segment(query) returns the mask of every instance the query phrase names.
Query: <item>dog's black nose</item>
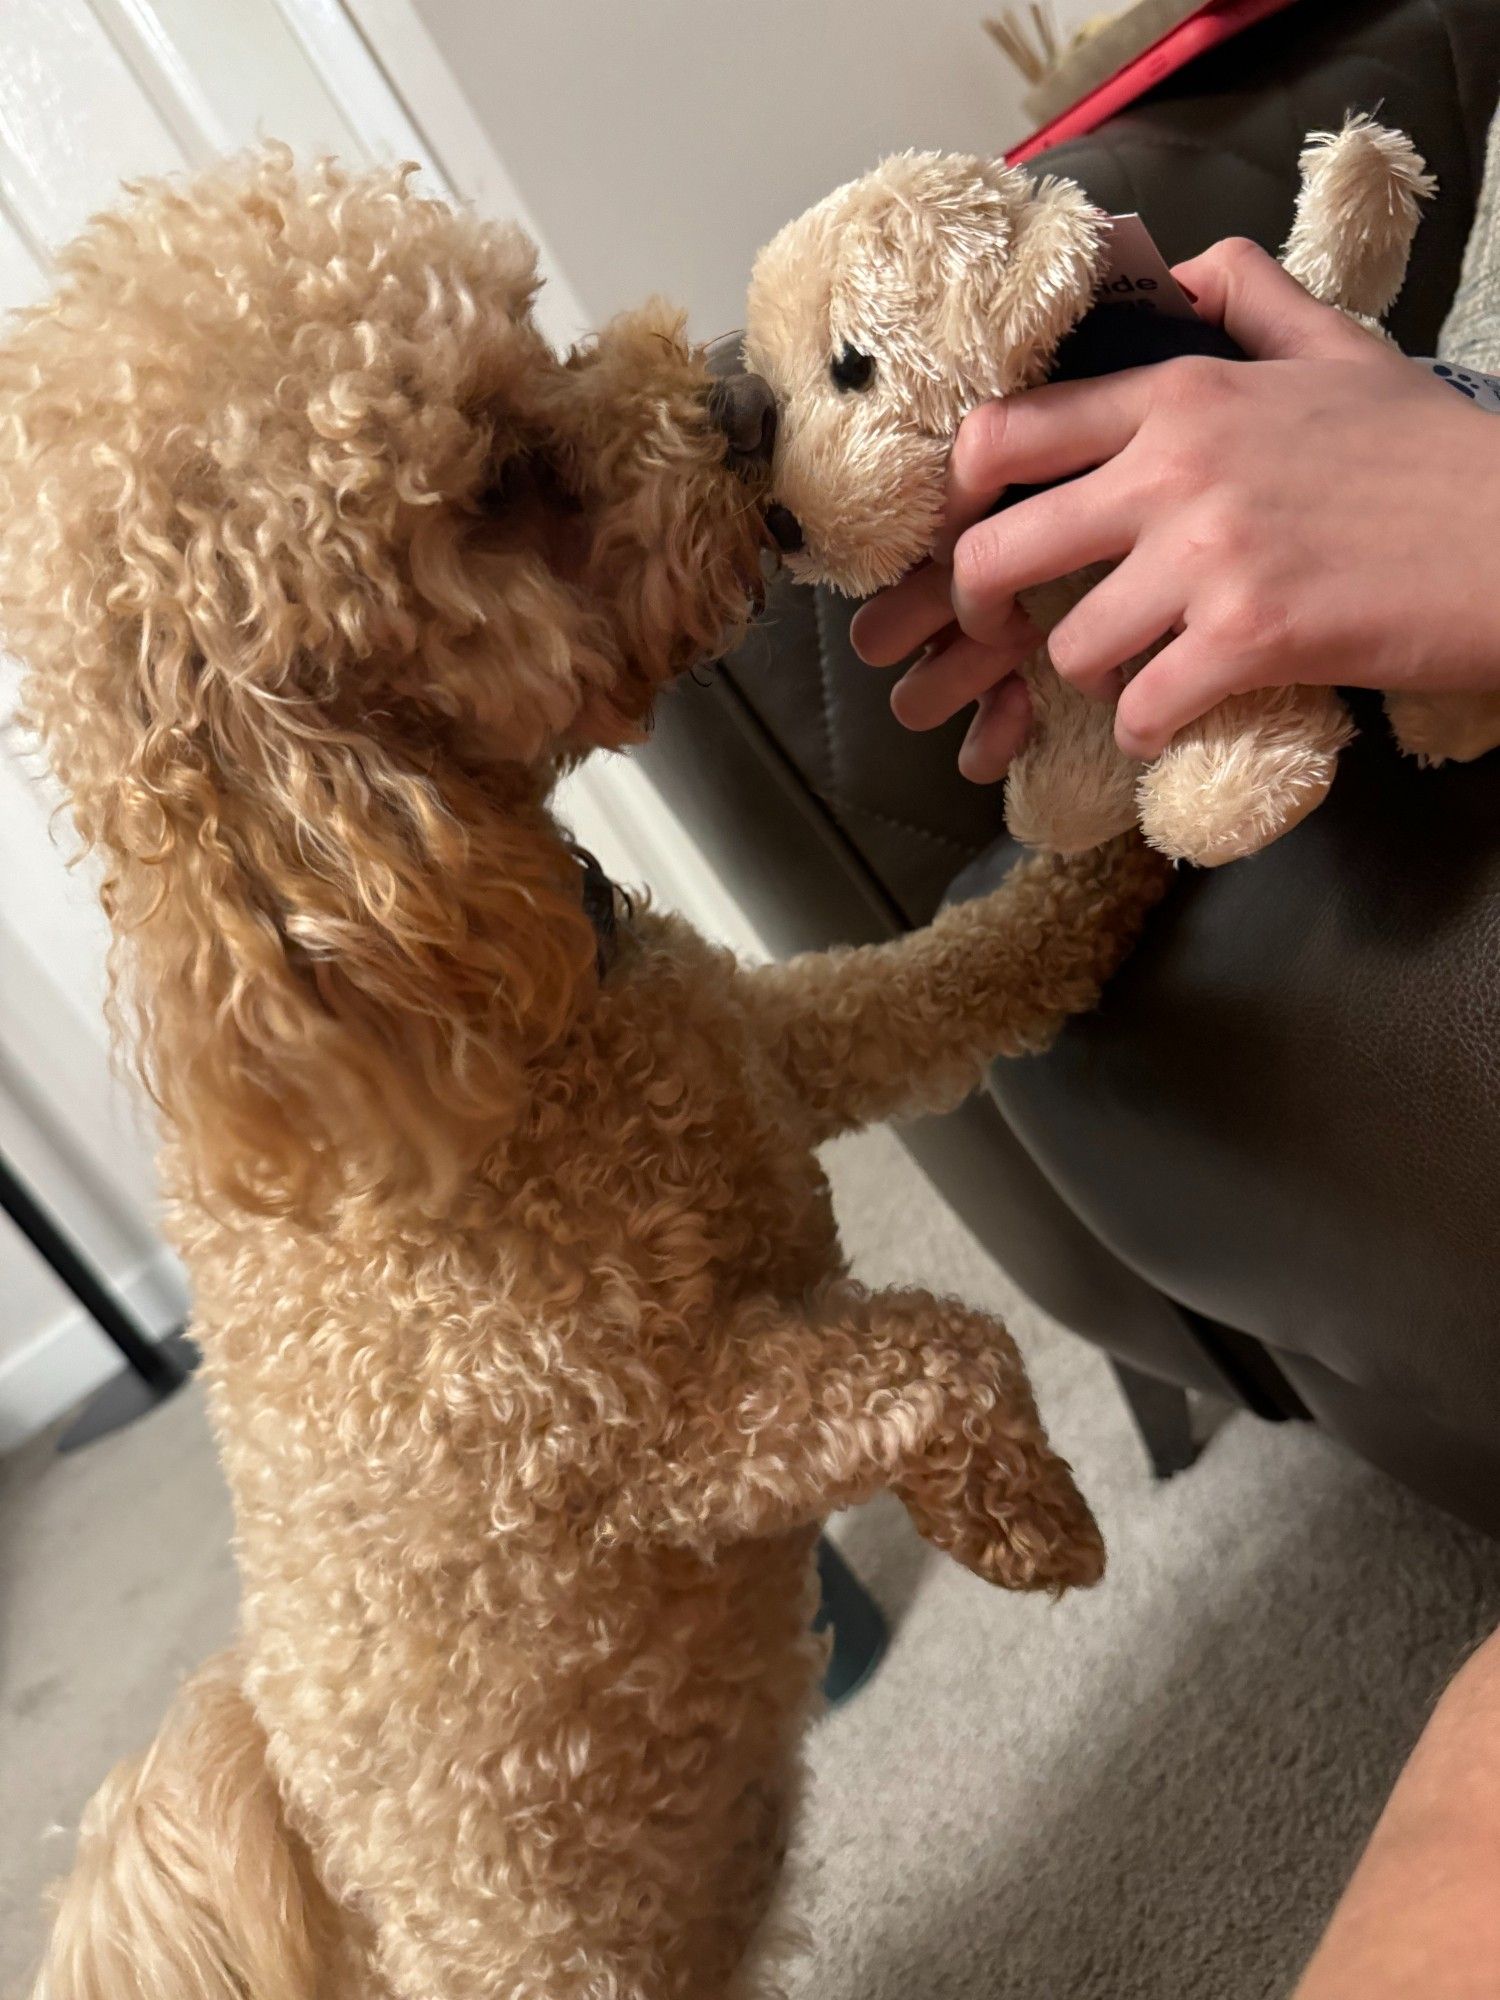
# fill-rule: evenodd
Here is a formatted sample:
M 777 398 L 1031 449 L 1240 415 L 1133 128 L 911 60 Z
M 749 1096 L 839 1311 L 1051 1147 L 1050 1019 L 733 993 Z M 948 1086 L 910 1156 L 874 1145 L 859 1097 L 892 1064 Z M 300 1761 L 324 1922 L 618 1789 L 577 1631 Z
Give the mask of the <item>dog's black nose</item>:
M 773 539 L 783 554 L 791 555 L 800 552 L 804 546 L 804 536 L 800 522 L 790 510 L 780 503 L 773 503 L 766 511 L 765 518 L 767 527 Z
M 775 442 L 777 415 L 775 400 L 771 387 L 759 376 L 742 370 L 714 383 L 710 396 L 711 413 L 737 458 L 763 466 L 770 465 Z

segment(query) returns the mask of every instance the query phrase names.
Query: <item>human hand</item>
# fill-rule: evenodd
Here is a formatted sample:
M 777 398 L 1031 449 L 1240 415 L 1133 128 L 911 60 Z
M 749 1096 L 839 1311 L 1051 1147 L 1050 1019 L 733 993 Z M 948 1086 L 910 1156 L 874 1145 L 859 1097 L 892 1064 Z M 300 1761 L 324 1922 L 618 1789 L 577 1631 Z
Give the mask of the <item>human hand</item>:
M 1372 335 L 1314 300 L 1255 245 L 1227 241 L 1176 271 L 1207 318 L 1219 320 L 1254 359 L 1251 365 L 1192 358 L 1089 382 L 1052 385 L 973 411 L 959 431 L 950 461 L 947 515 L 934 560 L 864 607 L 852 628 L 856 650 L 873 664 L 893 664 L 926 638 L 938 643 L 895 690 L 894 711 L 912 727 L 932 727 L 977 697 L 982 704 L 959 761 L 967 777 L 996 779 L 1024 737 L 1024 695 L 1013 675 L 1029 648 L 1015 593 L 1100 560 L 1118 564 L 1056 627 L 1046 643 L 1056 671 L 1083 691 L 1118 702 L 1116 736 L 1126 754 L 1150 759 L 1185 725 L 1232 693 L 1288 682 L 1450 690 L 1500 687 L 1500 601 L 1488 582 L 1500 512 L 1500 426 Z M 985 520 L 1004 486 L 1083 476 Z M 1165 634 L 1177 635 L 1120 691 L 1120 667 Z

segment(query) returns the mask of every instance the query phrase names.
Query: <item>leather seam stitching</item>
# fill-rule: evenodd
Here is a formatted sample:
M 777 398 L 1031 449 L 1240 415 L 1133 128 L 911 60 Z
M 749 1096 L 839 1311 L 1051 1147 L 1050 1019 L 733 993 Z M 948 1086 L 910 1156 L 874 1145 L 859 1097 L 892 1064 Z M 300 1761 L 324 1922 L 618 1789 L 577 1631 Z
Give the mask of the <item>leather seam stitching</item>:
M 840 790 L 839 758 L 833 720 L 833 701 L 830 689 L 822 591 L 813 590 L 813 607 L 819 671 L 820 711 L 828 769 L 828 791 L 831 802 L 838 803 Z
M 885 812 L 880 809 L 862 805 L 840 797 L 836 802 L 842 812 L 852 817 L 863 817 L 895 830 L 912 834 L 963 855 L 973 856 L 986 850 L 981 846 L 976 847 L 953 836 Z
M 814 613 L 818 655 L 821 715 L 829 765 L 828 802 L 837 812 L 851 817 L 858 816 L 898 831 L 909 833 L 963 856 L 971 856 L 983 851 L 943 833 L 878 809 L 859 804 L 849 797 L 843 788 L 836 728 L 836 704 L 830 691 L 828 651 L 825 632 L 825 606 L 822 591 L 814 591 Z
M 893 935 L 910 925 L 886 884 L 879 878 L 833 810 L 834 802 L 816 789 L 737 682 L 729 662 L 723 660 L 716 684 L 725 696 L 736 726 L 753 740 L 760 755 L 773 767 L 797 804 L 815 816 L 818 827 L 830 843 L 837 846 L 846 865 L 872 903 L 878 903 Z

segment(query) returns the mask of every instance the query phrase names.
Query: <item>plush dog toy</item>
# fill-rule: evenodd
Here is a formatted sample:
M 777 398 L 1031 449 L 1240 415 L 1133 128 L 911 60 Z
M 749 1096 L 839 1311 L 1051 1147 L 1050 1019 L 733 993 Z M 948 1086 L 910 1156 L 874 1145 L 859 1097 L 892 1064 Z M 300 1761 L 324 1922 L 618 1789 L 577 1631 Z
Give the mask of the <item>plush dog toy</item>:
M 164 1171 L 234 1513 L 244 1612 L 236 1646 L 184 1689 L 153 1748 L 110 1778 L 88 1810 L 39 1992 L 60 2000 L 713 2000 L 763 1990 L 746 1960 L 776 1879 L 820 1657 L 810 1628 L 813 1544 L 828 1512 L 891 1487 L 929 1540 L 994 1584 L 1054 1592 L 1098 1577 L 1103 1547 L 1064 1462 L 1049 1448 L 1015 1347 L 996 1320 L 918 1289 L 872 1294 L 847 1275 L 815 1146 L 840 1130 L 957 1101 L 995 1053 L 1043 1047 L 1123 957 L 1170 871 L 1134 837 L 1085 858 L 1030 857 L 993 895 L 892 944 L 750 969 L 644 905 L 622 916 L 548 808 L 559 771 L 640 737 L 658 690 L 741 630 L 759 598 L 775 405 L 758 378 L 717 379 L 664 306 L 623 317 L 564 359 L 534 325 L 535 254 L 521 235 L 418 197 L 403 172 L 304 171 L 276 152 L 145 189 L 61 256 L 59 290 L 0 341 L 0 611 L 36 724 L 102 870 L 118 982 L 166 1128 Z
M 780 410 L 773 519 L 795 575 L 862 595 L 891 582 L 928 552 L 939 519 L 947 448 L 961 418 L 976 405 L 1043 381 L 1060 343 L 1090 309 L 1101 272 L 1107 220 L 1073 184 L 969 156 L 904 154 L 832 194 L 789 225 L 759 254 L 750 287 L 744 356 L 775 390 Z M 1336 692 L 1322 687 L 1282 688 L 1231 698 L 1184 732 L 1145 770 L 1116 750 L 1111 711 L 1062 682 L 1041 650 L 1025 671 L 1035 720 L 1006 783 L 1009 828 L 1024 842 L 1075 852 L 1110 838 L 1138 820 L 1149 842 L 1170 856 L 1210 865 L 1255 851 L 1301 820 L 1325 796 L 1352 723 Z M 1361 117 L 1307 143 L 1297 215 L 1282 261 L 1316 297 L 1374 322 L 1399 290 L 1422 199 L 1433 188 L 1408 140 Z M 1491 698 L 1395 696 L 1386 709 L 1402 746 L 1430 760 L 1473 757 L 1500 740 L 1500 708 Z M 1098 568 L 1022 595 L 1028 612 L 1048 631 L 1103 572 Z

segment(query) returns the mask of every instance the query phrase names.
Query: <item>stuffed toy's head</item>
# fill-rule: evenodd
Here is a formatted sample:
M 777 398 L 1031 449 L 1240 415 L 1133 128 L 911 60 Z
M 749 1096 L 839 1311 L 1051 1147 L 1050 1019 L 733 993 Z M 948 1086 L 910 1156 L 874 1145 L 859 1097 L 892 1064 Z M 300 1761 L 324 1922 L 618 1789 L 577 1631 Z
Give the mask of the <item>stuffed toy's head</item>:
M 940 517 L 944 468 L 953 432 L 969 408 L 1042 379 L 1059 340 L 1088 309 L 1099 271 L 1106 220 L 1075 186 L 974 156 L 907 152 L 835 191 L 782 230 L 757 258 L 750 287 L 744 352 L 747 365 L 771 384 L 781 413 L 771 526 L 795 576 L 861 595 L 893 581 L 927 552 Z

